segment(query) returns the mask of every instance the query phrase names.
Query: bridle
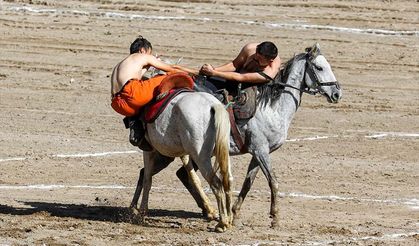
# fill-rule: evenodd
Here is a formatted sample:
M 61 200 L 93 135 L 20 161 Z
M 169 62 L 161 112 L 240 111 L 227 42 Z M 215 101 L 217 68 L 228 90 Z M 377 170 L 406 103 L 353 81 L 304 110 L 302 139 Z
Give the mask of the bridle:
M 333 81 L 329 81 L 325 82 L 320 80 L 316 72 L 316 70 L 321 71 L 323 70 L 323 68 L 313 63 L 312 60 L 308 54 L 305 55 L 306 62 L 304 74 L 303 81 L 306 81 L 306 72 L 307 70 L 311 71 L 312 74 L 314 78 L 314 87 L 311 87 L 311 89 L 314 89 L 314 94 L 318 93 L 323 94 L 325 93 L 323 89 L 321 88 L 324 86 L 336 86 L 337 89 L 341 89 L 338 81 L 337 80 Z
M 338 81 L 329 81 L 325 82 L 320 80 L 316 72 L 316 70 L 321 71 L 324 69 L 323 68 L 315 64 L 310 60 L 314 59 L 309 56 L 308 52 L 305 56 L 306 61 L 303 79 L 302 80 L 305 84 L 306 78 L 306 70 L 311 71 L 312 74 L 314 78 L 314 86 L 307 88 L 303 89 L 278 81 L 272 81 L 276 84 L 295 89 L 303 93 L 306 93 L 312 95 L 316 95 L 317 93 L 324 94 L 325 92 L 322 88 L 322 86 L 336 86 L 337 89 L 341 89 Z

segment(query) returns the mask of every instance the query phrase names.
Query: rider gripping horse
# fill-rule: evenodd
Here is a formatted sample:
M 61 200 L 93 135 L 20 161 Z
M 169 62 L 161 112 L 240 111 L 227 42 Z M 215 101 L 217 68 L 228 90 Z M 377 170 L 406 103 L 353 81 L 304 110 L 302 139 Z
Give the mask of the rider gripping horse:
M 127 128 L 130 127 L 130 135 L 129 139 L 132 144 L 143 149 L 150 149 L 146 141 L 142 141 L 144 134 L 144 130 L 142 125 L 138 118 L 139 109 L 152 100 L 154 96 L 154 89 L 159 86 L 162 81 L 167 75 L 160 75 L 147 80 L 143 80 L 144 74 L 151 66 L 163 71 L 171 73 L 184 71 L 194 73 L 195 71 L 176 65 L 168 65 L 152 55 L 152 44 L 140 35 L 130 46 L 130 55 L 117 64 L 114 68 L 112 73 L 111 82 L 112 108 L 117 112 L 127 117 L 123 120 Z

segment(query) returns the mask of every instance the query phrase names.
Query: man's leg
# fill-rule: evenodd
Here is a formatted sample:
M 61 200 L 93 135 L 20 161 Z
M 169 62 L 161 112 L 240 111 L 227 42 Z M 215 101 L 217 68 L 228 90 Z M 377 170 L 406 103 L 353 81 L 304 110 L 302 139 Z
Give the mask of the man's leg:
M 130 129 L 129 140 L 132 145 L 137 146 L 142 150 L 145 151 L 150 151 L 154 148 L 149 144 L 145 138 L 145 130 L 141 121 L 138 117 L 139 116 L 133 116 L 131 117 L 126 117 L 123 119 L 125 126 L 125 127 Z

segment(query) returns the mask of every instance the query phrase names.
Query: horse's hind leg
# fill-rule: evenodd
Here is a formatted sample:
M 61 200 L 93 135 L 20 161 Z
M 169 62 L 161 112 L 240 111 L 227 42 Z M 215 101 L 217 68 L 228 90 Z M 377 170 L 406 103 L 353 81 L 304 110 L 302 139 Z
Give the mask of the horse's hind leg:
M 155 158 L 155 162 L 153 166 L 152 176 L 153 174 L 153 176 L 158 173 L 169 165 L 174 159 L 175 158 L 165 156 L 158 153 L 157 154 Z M 137 207 L 138 201 L 142 191 L 144 176 L 144 169 L 143 167 L 140 171 L 139 177 L 134 195 L 131 203 L 130 206 L 131 209 L 136 209 Z
M 143 153 L 144 157 L 144 170 L 143 189 L 143 193 L 139 212 L 140 214 L 140 218 L 143 222 L 148 212 L 148 206 L 149 194 L 152 184 L 152 172 L 155 161 L 156 152 L 145 152 Z
M 203 160 L 197 162 L 202 175 L 209 184 L 216 198 L 219 212 L 219 222 L 214 230 L 218 232 L 225 232 L 230 225 L 231 220 L 228 216 L 228 209 L 226 206 L 225 196 L 223 188 L 223 184 L 219 177 L 216 175 L 215 170 L 212 169 L 211 159 L 210 157 Z
M 227 228 L 231 226 L 231 220 L 229 216 L 228 210 L 226 206 L 225 194 L 223 191 L 223 186 L 221 181 L 215 174 L 210 182 L 210 185 L 215 196 L 217 201 L 217 203 L 219 210 L 219 217 L 220 215 L 219 222 L 214 230 L 217 232 L 223 232 L 227 230 Z
M 244 181 L 240 192 L 236 202 L 235 203 L 232 209 L 234 217 L 234 223 L 236 224 L 237 222 L 240 218 L 240 211 L 242 204 L 248 193 L 252 185 L 259 170 L 259 165 L 257 161 L 256 161 L 254 157 L 252 157 L 252 159 L 248 167 L 247 174 Z
M 179 179 L 187 189 L 197 203 L 198 207 L 202 209 L 203 216 L 208 219 L 211 220 L 215 219 L 215 212 L 211 205 L 210 206 L 209 200 L 205 193 L 203 193 L 202 188 L 196 188 L 191 182 L 189 177 L 190 177 L 189 173 L 186 168 L 187 167 L 182 166 L 176 173 L 176 174 Z M 193 164 L 194 171 L 198 170 L 198 169 L 195 163 L 191 160 Z M 195 173 L 191 175 L 193 175 L 197 176 L 195 172 L 192 173 Z M 198 177 L 196 177 L 198 181 L 199 182 L 200 182 Z
M 165 156 L 160 154 L 156 152 L 152 155 L 154 155 L 152 166 L 151 175 L 153 176 L 158 173 L 169 165 L 174 159 L 175 158 Z M 143 187 L 144 177 L 144 169 L 143 167 L 140 171 L 139 179 L 138 180 L 137 185 L 131 204 L 130 203 L 130 208 L 134 214 L 134 215 L 138 214 L 137 207 L 138 201 Z M 146 161 L 144 156 L 144 158 L 144 164 Z M 145 151 L 144 154 L 145 156 Z

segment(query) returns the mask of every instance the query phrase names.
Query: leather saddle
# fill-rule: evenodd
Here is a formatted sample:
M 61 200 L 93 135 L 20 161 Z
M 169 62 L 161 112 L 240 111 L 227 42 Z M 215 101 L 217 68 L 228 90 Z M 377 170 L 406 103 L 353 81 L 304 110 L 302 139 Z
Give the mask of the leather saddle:
M 194 76 L 195 85 L 194 90 L 197 91 L 203 91 L 212 94 L 225 105 L 227 109 L 231 108 L 234 115 L 234 119 L 237 121 L 246 121 L 252 118 L 256 112 L 257 98 L 257 86 L 253 85 L 253 86 L 246 85 L 242 87 L 242 84 L 231 82 L 227 82 L 223 80 L 216 78 L 207 78 L 203 76 Z M 223 89 L 216 89 L 221 88 Z
M 184 73 L 174 73 L 168 75 L 154 91 L 154 99 L 144 107 L 142 115 L 144 122 L 149 123 L 154 122 L 157 118 L 164 110 L 171 100 L 181 93 L 186 92 L 193 92 L 194 85 L 194 81 L 188 74 Z

